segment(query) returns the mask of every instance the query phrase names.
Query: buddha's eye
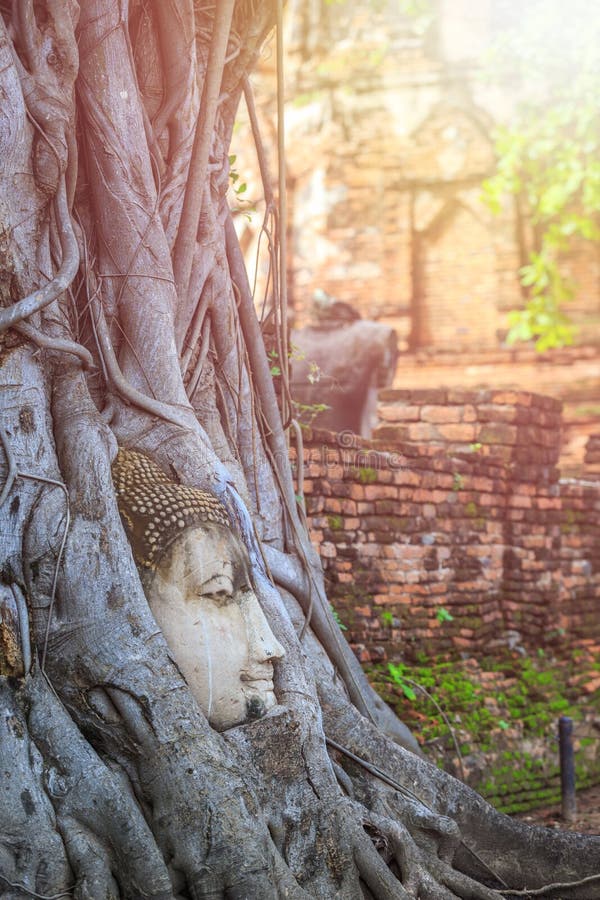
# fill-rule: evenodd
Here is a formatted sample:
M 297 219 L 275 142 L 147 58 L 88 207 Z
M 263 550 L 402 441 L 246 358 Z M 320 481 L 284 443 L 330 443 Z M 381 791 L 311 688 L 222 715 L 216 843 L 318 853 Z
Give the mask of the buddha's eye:
M 219 606 L 224 606 L 232 602 L 234 598 L 232 592 L 227 590 L 211 591 L 203 590 L 199 595 L 199 599 L 208 600 Z

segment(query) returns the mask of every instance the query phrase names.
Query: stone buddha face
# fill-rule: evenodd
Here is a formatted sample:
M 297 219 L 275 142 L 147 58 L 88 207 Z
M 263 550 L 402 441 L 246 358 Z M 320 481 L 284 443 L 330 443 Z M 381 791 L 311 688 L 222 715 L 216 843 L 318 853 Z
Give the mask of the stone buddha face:
M 276 704 L 273 681 L 273 662 L 285 653 L 272 632 L 251 586 L 247 553 L 241 541 L 223 524 L 208 523 L 186 529 L 171 545 L 154 570 L 144 577 L 145 592 L 157 623 L 162 631 L 173 657 L 212 727 L 220 731 L 260 717 Z

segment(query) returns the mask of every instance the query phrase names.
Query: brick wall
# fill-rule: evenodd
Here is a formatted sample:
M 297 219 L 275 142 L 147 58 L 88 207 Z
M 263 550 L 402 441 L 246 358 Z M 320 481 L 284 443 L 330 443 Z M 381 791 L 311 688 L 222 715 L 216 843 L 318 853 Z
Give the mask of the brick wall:
M 334 437 L 313 432 L 305 444 L 306 500 L 309 520 L 321 553 L 334 602 L 349 629 L 349 636 L 363 661 L 411 657 L 413 648 L 432 653 L 486 651 L 502 631 L 518 631 L 522 641 L 537 644 L 559 629 L 592 630 L 600 640 L 600 618 L 583 608 L 600 590 L 600 533 L 594 522 L 600 500 L 600 486 L 559 481 L 560 404 L 553 399 L 523 392 L 438 390 L 434 391 L 392 391 L 381 391 L 381 423 L 370 443 L 345 433 Z M 442 607 L 454 617 L 441 628 L 437 617 Z
M 560 479 L 556 463 L 559 455 L 561 408 L 556 400 L 527 392 L 462 390 L 380 391 L 380 425 L 370 443 L 349 433 L 307 432 L 304 447 L 304 488 L 309 524 L 323 561 L 331 599 L 356 653 L 378 681 L 388 662 L 418 666 L 429 660 L 451 660 L 454 673 L 467 666 L 468 677 L 481 686 L 481 708 L 496 710 L 490 720 L 491 745 L 483 750 L 466 726 L 458 725 L 459 739 L 470 747 L 465 765 L 468 782 L 506 810 L 524 809 L 558 796 L 556 749 L 552 737 L 556 716 L 573 702 L 578 710 L 578 727 L 585 750 L 580 751 L 580 784 L 600 779 L 600 744 L 594 736 L 600 723 L 600 483 Z M 534 733 L 523 709 L 512 716 L 495 698 L 505 696 L 507 704 L 533 701 L 517 696 L 521 660 L 540 660 L 555 674 L 543 677 Z M 402 707 L 402 690 L 393 688 L 389 697 L 416 731 L 429 714 Z M 444 765 L 459 774 L 451 741 L 436 746 Z M 484 667 L 489 658 L 504 660 L 498 669 Z M 466 721 L 459 709 L 451 721 Z
M 600 558 L 600 482 L 589 482 L 573 480 L 566 480 L 560 484 L 560 507 L 553 513 L 561 534 L 557 541 L 560 571 L 558 624 L 578 643 L 596 639 L 600 628 L 600 590 L 599 586 Z

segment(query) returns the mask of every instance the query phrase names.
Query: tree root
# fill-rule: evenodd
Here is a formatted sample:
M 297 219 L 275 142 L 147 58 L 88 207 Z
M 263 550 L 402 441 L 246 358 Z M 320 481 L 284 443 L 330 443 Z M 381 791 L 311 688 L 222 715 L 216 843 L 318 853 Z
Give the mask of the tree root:
M 416 848 L 416 871 L 425 863 L 422 892 L 432 897 L 445 896 L 428 886 L 430 877 L 456 897 L 497 898 L 513 889 L 518 893 L 528 884 L 532 890 L 548 891 L 548 882 L 567 884 L 560 896 L 590 900 L 600 897 L 600 879 L 578 886 L 576 879 L 594 876 L 600 868 L 600 838 L 526 826 L 497 812 L 472 790 L 452 777 L 394 745 L 357 713 L 338 688 L 319 673 L 318 681 L 325 728 L 337 746 L 350 751 L 350 759 L 343 754 L 337 758 L 351 779 L 355 798 L 366 809 L 390 822 L 402 823 Z
M 95 368 L 95 364 L 92 355 L 87 349 L 77 342 L 70 340 L 51 337 L 38 330 L 28 323 L 21 322 L 13 326 L 15 330 L 19 332 L 38 347 L 61 353 L 66 353 L 74 356 L 79 359 L 82 365 L 85 370 L 91 370 Z
M 45 307 L 61 296 L 70 286 L 77 273 L 79 265 L 79 253 L 76 239 L 71 224 L 67 201 L 65 176 L 61 174 L 59 182 L 58 191 L 55 200 L 55 207 L 63 256 L 59 270 L 50 283 L 32 293 L 5 309 L 0 310 L 0 333 L 28 318 Z
M 0 680 L 3 704 L 12 710 L 1 745 L 2 772 L 8 773 L 5 797 L 8 802 L 1 820 L 0 863 L 3 878 L 8 882 L 19 882 L 27 893 L 56 894 L 73 891 L 76 898 L 120 897 L 143 900 L 167 900 L 172 896 L 169 878 L 151 833 L 132 798 L 117 778 L 102 762 L 79 732 L 47 684 L 38 667 L 34 674 L 24 679 L 14 691 L 5 679 Z M 26 841 L 30 848 L 24 853 L 21 841 Z M 20 800 L 10 795 L 19 790 Z
M 541 835 L 508 822 L 457 782 L 386 740 L 378 729 L 383 713 L 331 615 L 316 557 L 296 506 L 285 440 L 270 372 L 232 224 L 221 222 L 228 142 L 243 65 L 255 51 L 270 5 L 236 3 L 234 13 L 245 26 L 236 37 L 235 61 L 225 70 L 228 28 L 218 28 L 219 60 L 209 67 L 230 97 L 206 118 L 215 158 L 211 165 L 204 135 L 193 155 L 199 186 L 190 178 L 175 254 L 176 292 L 173 282 L 172 236 L 161 219 L 160 166 L 154 165 L 131 44 L 129 6 L 90 0 L 82 5 L 26 0 L 14 5 L 19 33 L 14 51 L 34 80 L 50 80 L 44 60 L 47 12 L 81 13 L 79 30 L 62 18 L 69 82 L 51 81 L 64 117 L 47 143 L 56 154 L 56 185 L 40 184 L 44 203 L 25 203 L 41 219 L 49 197 L 57 195 L 57 222 L 67 240 L 74 171 L 60 174 L 75 142 L 74 133 L 56 148 L 67 118 L 71 130 L 75 112 L 71 94 L 79 48 L 78 104 L 80 144 L 86 155 L 86 172 L 76 204 L 85 206 L 91 265 L 111 274 L 96 293 L 98 271 L 90 273 L 96 323 L 115 388 L 114 434 L 101 424 L 80 369 L 45 366 L 46 379 L 25 422 L 36 435 L 42 482 L 66 485 L 73 517 L 59 567 L 55 547 L 61 510 L 40 491 L 10 542 L 10 563 L 20 560 L 26 596 L 31 599 L 33 643 L 41 647 L 48 632 L 48 670 L 68 713 L 37 671 L 19 684 L 0 682 L 8 717 L 0 717 L 0 774 L 9 773 L 0 818 L 0 859 L 4 879 L 23 893 L 50 895 L 72 890 L 81 900 L 204 898 L 379 900 L 496 900 L 494 886 L 541 889 L 550 872 L 556 882 L 584 875 L 571 897 L 600 896 L 592 871 L 599 869 L 600 842 Z M 253 559 L 256 591 L 288 654 L 275 671 L 276 692 L 288 706 L 224 737 L 213 733 L 176 668 L 149 609 L 120 523 L 109 476 L 114 438 L 145 449 L 187 483 L 206 485 L 230 499 Z M 231 358 L 218 366 L 198 418 L 187 400 L 176 350 L 197 298 L 190 297 L 189 268 L 198 245 L 198 203 L 207 203 L 202 239 L 216 248 L 202 277 L 233 310 L 230 278 L 239 284 L 239 327 L 219 345 Z M 240 472 L 228 471 L 214 437 L 218 431 L 230 445 L 247 434 L 245 478 L 256 477 L 256 496 L 267 485 L 272 543 L 296 553 L 295 576 L 279 551 L 280 579 L 302 602 L 323 648 L 308 629 L 301 644 L 286 616 L 279 593 L 267 579 L 253 528 L 255 521 L 239 498 L 251 495 Z M 190 55 L 191 81 L 201 82 L 208 49 L 205 26 L 231 9 L 230 1 L 214 7 L 186 4 L 197 55 Z M 47 217 L 30 243 L 48 263 L 54 229 Z M 107 304 L 124 335 L 118 357 L 109 334 Z M 40 89 L 29 112 L 40 123 L 49 109 Z M 323 729 L 346 754 L 330 766 Z M 184 147 L 178 155 L 174 196 L 189 159 Z M 334 666 L 338 666 L 355 706 L 337 689 Z M 1 496 L 5 499 L 25 456 L 23 448 Z M 186 65 L 156 79 L 172 88 Z M 260 480 L 256 472 L 270 461 L 274 473 Z M 144 65 L 156 60 L 154 33 Z M 226 306 L 214 327 L 228 328 Z M 114 293 L 107 280 L 119 277 L 121 287 Z M 219 175 L 203 184 L 212 164 Z M 45 407 L 52 392 L 52 419 Z M 583 846 L 591 859 L 576 858 Z M 280 283 L 274 292 L 285 306 Z

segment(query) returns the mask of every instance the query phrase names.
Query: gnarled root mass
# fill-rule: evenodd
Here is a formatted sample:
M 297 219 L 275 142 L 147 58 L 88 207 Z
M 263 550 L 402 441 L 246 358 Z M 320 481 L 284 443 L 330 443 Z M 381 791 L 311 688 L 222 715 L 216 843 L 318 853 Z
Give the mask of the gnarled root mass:
M 286 445 L 264 349 L 227 204 L 228 150 L 238 99 L 275 14 L 270 3 L 120 0 L 17 0 L 0 4 L 0 396 L 2 404 L 0 474 L 0 897 L 149 898 L 483 898 L 513 895 L 600 898 L 600 839 L 529 829 L 496 813 L 471 791 L 422 760 L 412 736 L 379 705 L 330 615 L 319 567 L 294 497 Z M 119 444 L 147 452 L 172 479 L 210 489 L 221 497 L 248 548 L 256 592 L 286 656 L 275 667 L 278 706 L 260 720 L 217 735 L 189 693 L 150 612 L 118 514 L 109 472 Z

